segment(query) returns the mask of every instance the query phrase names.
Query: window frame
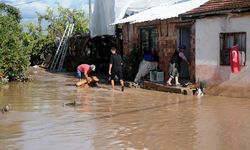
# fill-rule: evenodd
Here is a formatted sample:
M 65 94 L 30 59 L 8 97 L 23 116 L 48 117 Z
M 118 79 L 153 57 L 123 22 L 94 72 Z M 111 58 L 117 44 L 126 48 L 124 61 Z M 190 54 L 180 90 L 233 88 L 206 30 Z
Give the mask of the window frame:
M 219 34 L 220 40 L 220 54 L 219 59 L 221 67 L 222 66 L 230 66 L 230 48 L 237 43 L 238 44 L 240 48 L 239 47 L 240 57 L 240 65 L 242 66 L 246 66 L 246 47 L 247 33 L 245 32 L 227 32 L 225 33 L 223 32 Z M 237 42 L 237 38 L 240 38 L 238 37 L 245 38 L 239 42 L 241 43 L 239 43 Z M 229 41 L 230 39 L 231 37 L 231 41 Z M 243 55 L 243 60 L 242 58 Z M 228 46 L 229 45 L 231 46 Z M 225 52 L 226 51 L 228 52 Z M 227 59 L 229 60 L 226 60 Z
M 144 27 L 140 28 L 140 51 L 143 53 L 144 50 L 142 49 L 144 49 L 143 44 L 144 41 L 143 40 L 144 36 L 143 38 L 143 31 L 146 31 L 148 34 L 147 40 L 148 50 L 152 49 L 150 48 L 156 48 L 154 49 L 158 50 L 158 32 L 157 27 L 153 26 L 149 27 Z M 155 38 L 155 42 L 153 45 L 153 30 L 157 31 L 156 32 Z

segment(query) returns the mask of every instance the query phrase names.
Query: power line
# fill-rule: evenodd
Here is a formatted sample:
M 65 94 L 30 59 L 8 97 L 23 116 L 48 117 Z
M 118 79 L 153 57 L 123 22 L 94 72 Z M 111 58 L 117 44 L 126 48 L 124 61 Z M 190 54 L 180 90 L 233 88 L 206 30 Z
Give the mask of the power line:
M 22 5 L 29 4 L 40 1 L 44 1 L 42 0 L 32 0 L 34 1 L 25 2 L 14 5 L 12 6 L 18 6 Z

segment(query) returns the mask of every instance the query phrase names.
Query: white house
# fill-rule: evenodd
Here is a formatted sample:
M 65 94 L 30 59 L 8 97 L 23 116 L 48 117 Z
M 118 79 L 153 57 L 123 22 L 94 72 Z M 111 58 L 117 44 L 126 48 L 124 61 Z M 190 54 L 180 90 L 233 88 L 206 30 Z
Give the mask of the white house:
M 180 15 L 181 19 L 190 18 L 196 19 L 195 28 L 195 47 L 196 81 L 205 81 L 209 84 L 224 84 L 241 86 L 244 85 L 250 85 L 250 78 L 249 80 L 250 67 L 249 69 L 250 62 L 250 0 L 211 0 L 197 8 Z M 241 71 L 237 73 L 231 73 L 230 60 L 229 53 L 230 49 L 234 44 L 238 44 L 240 52 L 240 61 Z

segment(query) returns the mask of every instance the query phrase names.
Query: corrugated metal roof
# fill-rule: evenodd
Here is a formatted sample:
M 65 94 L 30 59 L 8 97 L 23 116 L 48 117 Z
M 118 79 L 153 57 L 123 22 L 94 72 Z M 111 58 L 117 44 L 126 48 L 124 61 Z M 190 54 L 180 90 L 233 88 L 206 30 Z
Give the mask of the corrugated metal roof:
M 175 17 L 178 17 L 178 15 L 186 12 L 200 6 L 201 5 L 208 1 L 209 0 L 191 0 L 187 1 L 173 4 L 163 5 L 157 6 L 150 9 L 148 9 L 139 13 L 128 17 L 118 21 L 112 24 L 134 23 L 137 23 L 155 20 L 162 20 Z

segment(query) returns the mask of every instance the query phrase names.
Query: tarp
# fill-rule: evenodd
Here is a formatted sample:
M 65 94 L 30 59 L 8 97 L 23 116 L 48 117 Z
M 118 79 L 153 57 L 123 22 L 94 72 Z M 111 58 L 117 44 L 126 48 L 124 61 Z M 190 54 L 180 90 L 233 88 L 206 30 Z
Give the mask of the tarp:
M 165 4 L 151 8 L 136 14 L 128 17 L 124 19 L 119 20 L 113 23 L 113 24 L 132 23 L 138 23 L 142 22 L 156 20 L 158 19 L 161 20 L 176 17 L 178 17 L 178 15 L 186 12 L 193 9 L 198 7 L 208 1 L 209 0 L 190 0 L 188 1 L 182 2 L 169 4 Z
M 172 2 L 181 1 L 179 0 L 95 0 L 94 7 L 94 9 L 90 23 L 91 36 L 93 37 L 99 35 L 114 35 L 114 26 L 109 25 L 120 20 L 124 17 L 125 13 L 130 12 L 136 13 L 157 6 L 161 4 L 172 3 Z
M 93 37 L 99 35 L 114 35 L 114 26 L 110 26 L 109 24 L 113 22 L 115 20 L 114 9 L 114 0 L 95 0 L 94 9 L 91 20 L 90 21 L 90 29 L 91 37 Z

